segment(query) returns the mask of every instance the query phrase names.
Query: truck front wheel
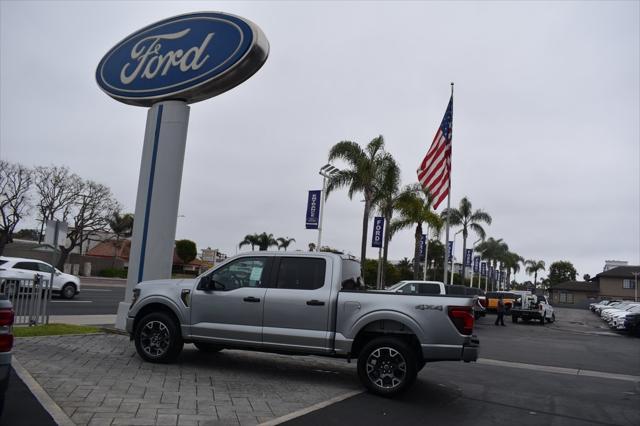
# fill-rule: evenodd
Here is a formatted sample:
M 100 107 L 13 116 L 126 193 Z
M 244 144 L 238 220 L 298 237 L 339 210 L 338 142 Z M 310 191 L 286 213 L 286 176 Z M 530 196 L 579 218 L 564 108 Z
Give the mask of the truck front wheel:
M 138 323 L 134 335 L 134 339 L 137 352 L 141 358 L 147 361 L 157 363 L 167 363 L 175 360 L 183 348 L 183 341 L 176 323 L 172 317 L 166 313 L 162 312 L 155 312 L 144 316 Z
M 415 353 L 403 340 L 393 337 L 378 337 L 367 343 L 361 351 L 358 360 L 358 374 L 361 381 L 370 392 L 383 396 L 393 396 L 405 390 L 412 385 L 416 378 L 418 366 Z

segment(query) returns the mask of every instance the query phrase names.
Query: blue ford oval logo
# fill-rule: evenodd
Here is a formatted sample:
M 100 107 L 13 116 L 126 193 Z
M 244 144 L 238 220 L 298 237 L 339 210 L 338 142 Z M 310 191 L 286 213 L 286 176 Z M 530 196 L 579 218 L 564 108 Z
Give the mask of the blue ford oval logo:
M 268 41 L 258 26 L 247 20 L 236 16 L 213 12 L 182 15 L 164 20 L 144 28 L 129 36 L 109 51 L 99 63 L 95 76 L 101 89 L 114 98 L 125 103 L 142 106 L 149 106 L 164 99 L 183 100 L 190 103 L 200 101 L 219 94 L 241 83 L 255 73 L 266 61 L 269 49 Z

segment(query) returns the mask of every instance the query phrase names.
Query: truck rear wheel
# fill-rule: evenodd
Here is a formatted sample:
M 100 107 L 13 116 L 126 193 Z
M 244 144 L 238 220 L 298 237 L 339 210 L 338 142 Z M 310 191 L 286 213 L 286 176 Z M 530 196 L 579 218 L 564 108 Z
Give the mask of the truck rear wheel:
M 176 323 L 172 317 L 164 312 L 155 312 L 144 316 L 137 324 L 134 334 L 134 338 L 137 354 L 146 361 L 157 363 L 168 363 L 175 360 L 183 348 L 183 341 Z
M 367 343 L 361 351 L 358 358 L 358 374 L 361 381 L 370 392 L 383 396 L 393 396 L 407 389 L 415 380 L 418 368 L 418 363 L 414 351 L 401 339 L 394 337 L 378 337 Z

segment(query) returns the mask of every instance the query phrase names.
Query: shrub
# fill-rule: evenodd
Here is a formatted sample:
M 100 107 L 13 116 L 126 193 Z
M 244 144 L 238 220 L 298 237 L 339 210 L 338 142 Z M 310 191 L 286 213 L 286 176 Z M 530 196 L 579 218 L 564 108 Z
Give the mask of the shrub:
M 127 278 L 127 272 L 125 269 L 113 268 L 108 268 L 101 270 L 96 274 L 101 277 L 116 278 Z

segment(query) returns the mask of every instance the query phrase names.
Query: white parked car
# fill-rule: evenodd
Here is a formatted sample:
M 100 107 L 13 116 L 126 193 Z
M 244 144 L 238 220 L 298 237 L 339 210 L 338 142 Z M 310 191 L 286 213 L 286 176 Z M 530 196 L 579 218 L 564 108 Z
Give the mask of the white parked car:
M 36 275 L 48 281 L 52 270 L 52 266 L 39 260 L 22 258 L 6 257 L 0 257 L 0 282 L 4 281 L 5 285 L 13 281 L 22 280 L 33 280 Z M 52 286 L 52 294 L 61 296 L 66 299 L 71 299 L 80 292 L 80 279 L 74 275 L 67 274 L 55 269 L 54 278 Z M 4 293 L 4 287 L 0 291 Z
M 636 304 L 631 304 L 626 306 L 626 307 L 619 310 L 613 310 L 605 312 L 606 318 L 605 319 L 609 324 L 612 328 L 614 325 L 614 321 L 618 320 L 622 324 L 624 324 L 624 320 L 627 314 L 636 313 L 640 313 L 640 304 L 634 303 Z

